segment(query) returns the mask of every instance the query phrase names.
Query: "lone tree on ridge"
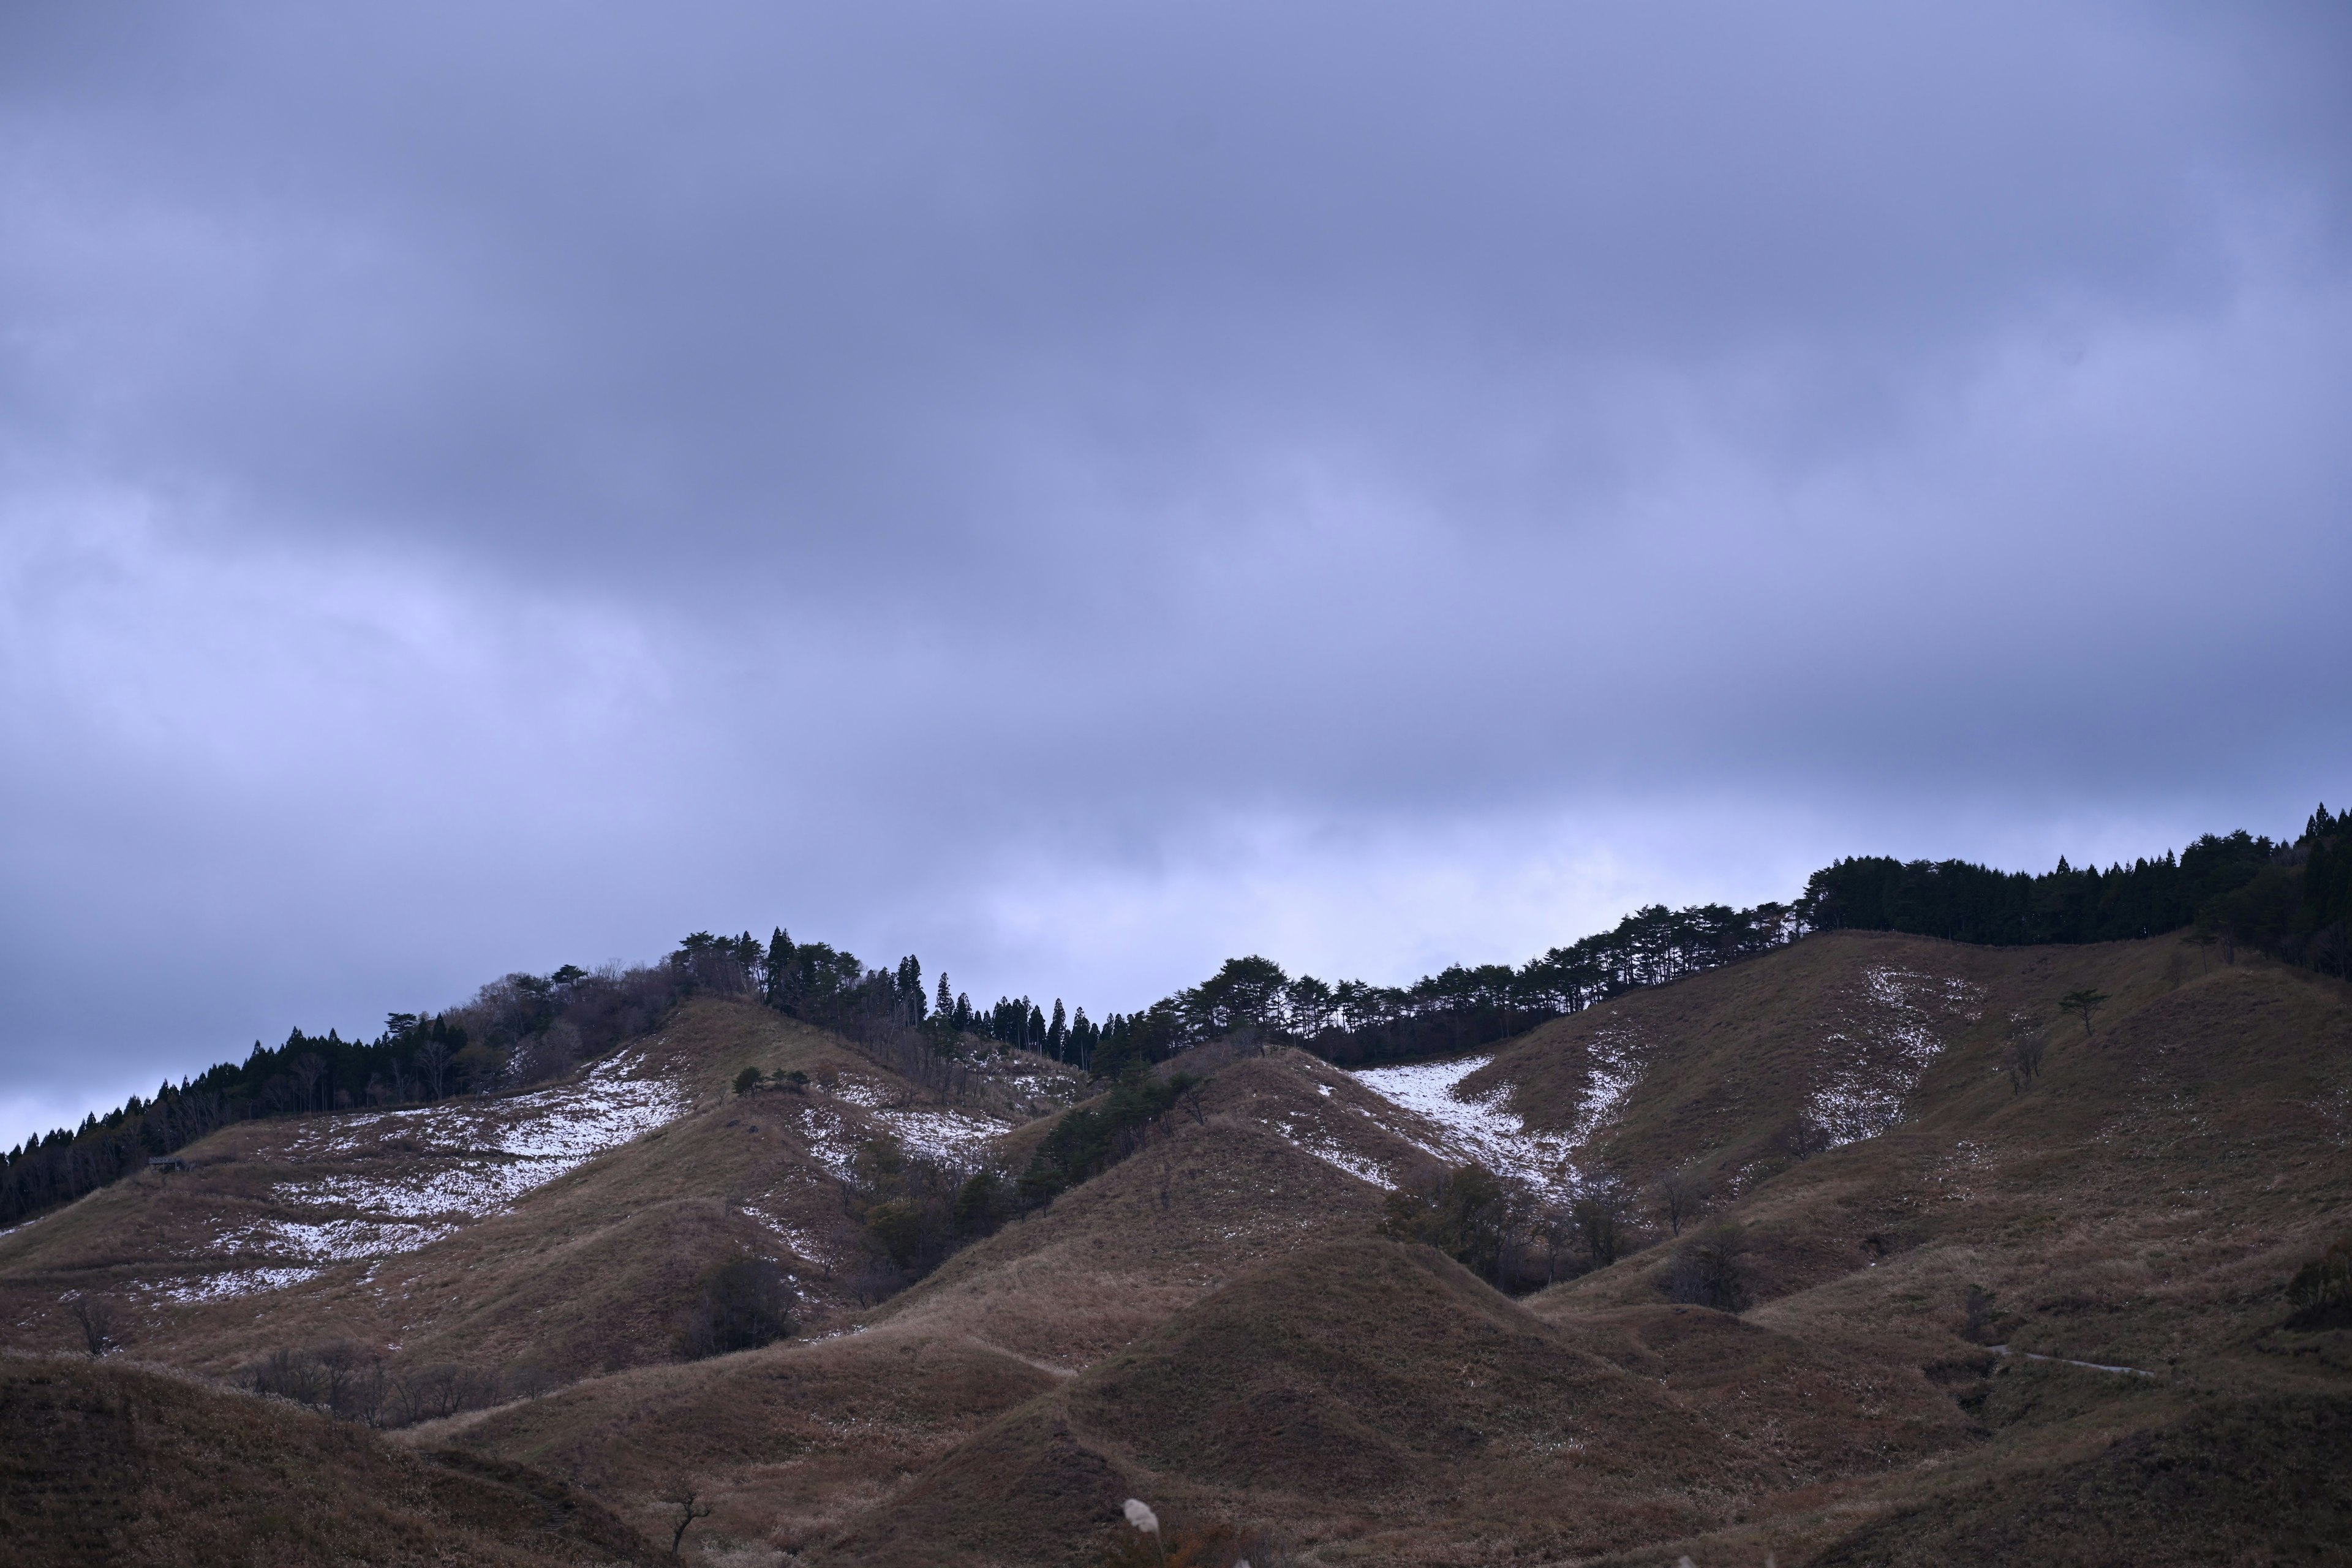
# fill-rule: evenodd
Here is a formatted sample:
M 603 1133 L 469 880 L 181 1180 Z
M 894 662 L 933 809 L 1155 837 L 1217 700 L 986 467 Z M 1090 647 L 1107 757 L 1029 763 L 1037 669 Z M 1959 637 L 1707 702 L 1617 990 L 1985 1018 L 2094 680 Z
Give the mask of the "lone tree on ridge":
M 2087 1038 L 2093 1036 L 2093 1016 L 2099 1007 L 2110 998 L 2105 994 L 2092 988 L 2084 988 L 2069 993 L 2060 1000 L 2061 1014 L 2079 1014 L 2084 1023 Z

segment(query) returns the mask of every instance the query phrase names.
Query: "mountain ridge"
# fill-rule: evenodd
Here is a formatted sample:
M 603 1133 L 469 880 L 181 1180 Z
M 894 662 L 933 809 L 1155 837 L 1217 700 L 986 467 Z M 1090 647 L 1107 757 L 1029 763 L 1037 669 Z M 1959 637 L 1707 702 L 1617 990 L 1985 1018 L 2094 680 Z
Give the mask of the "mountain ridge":
M 2352 1216 L 2352 987 L 2304 967 L 2218 957 L 2179 939 L 2001 950 L 1892 933 L 1838 931 L 1603 1004 L 1451 1064 L 1358 1071 L 1245 1035 L 1102 1173 L 961 1243 L 922 1277 L 876 1286 L 864 1151 L 904 1132 L 963 1167 L 1018 1173 L 1060 1112 L 987 1121 L 836 1037 L 746 999 L 696 997 L 629 1051 L 673 1111 L 479 1216 L 285 1283 L 182 1301 L 162 1281 L 257 1268 L 235 1246 L 267 1204 L 342 1177 L 358 1114 L 239 1124 L 194 1147 L 188 1173 L 138 1177 L 0 1238 L 0 1299 L 16 1344 L 60 1351 L 77 1333 L 66 1296 L 114 1298 L 140 1355 L 235 1380 L 284 1353 L 349 1342 L 405 1376 L 448 1363 L 485 1379 L 476 1409 L 428 1410 L 389 1439 L 544 1472 L 666 1540 L 664 1492 L 689 1479 L 712 1511 L 688 1536 L 711 1563 L 1084 1562 L 1122 1540 L 1116 1492 L 1150 1498 L 1175 1530 L 1223 1523 L 1266 1562 L 1671 1561 L 1861 1561 L 1908 1530 L 1945 1542 L 2013 1487 L 2092 1486 L 2110 1446 L 2163 1456 L 2198 1432 L 2242 1432 L 2254 1452 L 2333 1411 L 2352 1373 L 2345 1331 L 2287 1329 L 2284 1282 Z M 795 1333 L 762 1348 L 681 1362 L 674 1325 L 710 1268 L 739 1257 L 774 1258 L 799 1296 Z M 1478 1271 L 1380 1234 L 1478 1147 L 1511 1155 Z M 526 1156 L 396 1148 L 371 1143 L 380 1182 L 427 1191 L 470 1158 L 508 1168 Z M 1738 1311 L 1676 1300 L 1683 1269 L 1704 1241 L 1738 1279 Z M 1593 1252 L 1575 1208 L 1617 1193 L 1620 1255 Z M 1470 1323 L 1514 1352 L 1485 1378 L 1457 1349 Z M 1447 1458 L 1455 1428 L 1520 1443 L 1508 1459 Z M 2107 998 L 2089 1025 L 2054 1004 L 2085 988 Z M 1696 1191 L 1677 1235 L 1664 1201 L 1669 1177 Z M 1535 1429 L 1584 1408 L 1600 1436 Z M 2148 1369 L 2124 1378 L 2030 1355 Z M 2212 1518 L 2238 1518 L 2244 1496 L 2213 1493 Z M 1598 1440 L 1622 1475 L 1571 1456 Z M 1589 1368 L 1584 1394 L 1541 1366 Z

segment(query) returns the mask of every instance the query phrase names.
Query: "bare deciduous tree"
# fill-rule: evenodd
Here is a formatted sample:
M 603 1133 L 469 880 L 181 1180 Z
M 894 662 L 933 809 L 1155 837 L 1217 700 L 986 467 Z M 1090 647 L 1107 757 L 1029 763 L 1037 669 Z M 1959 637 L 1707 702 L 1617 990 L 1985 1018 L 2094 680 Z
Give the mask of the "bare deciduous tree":
M 2021 1094 L 2038 1076 L 2046 1053 L 2047 1040 L 2040 1029 L 2022 1026 L 2015 1029 L 2011 1036 L 2005 1065 L 2014 1094 Z
M 1577 1232 L 1572 1215 L 1565 1208 L 1547 1205 L 1536 1210 L 1531 1225 L 1532 1241 L 1543 1250 L 1546 1266 L 1546 1285 L 1556 1283 L 1559 1278 L 1560 1264 L 1572 1257 Z
M 1658 1188 L 1659 1198 L 1674 1236 L 1679 1237 L 1683 1224 L 1697 1214 L 1704 1201 L 1704 1191 L 1698 1182 L 1684 1171 L 1672 1171 L 1661 1179 Z
M 429 1098 L 436 1100 L 443 1097 L 448 1067 L 452 1053 L 446 1042 L 439 1039 L 428 1039 L 417 1047 L 414 1055 L 414 1063 L 424 1080 Z
M 117 1311 L 111 1300 L 85 1291 L 77 1294 L 69 1304 L 69 1314 L 81 1334 L 87 1353 L 94 1359 L 120 1345 Z
M 1668 1272 L 1667 1291 L 1674 1300 L 1736 1313 L 1746 1310 L 1750 1300 L 1746 1259 L 1749 1246 L 1747 1235 L 1739 1226 L 1724 1223 L 1695 1236 L 1679 1249 Z
M 658 1500 L 673 1510 L 673 1539 L 670 1550 L 673 1559 L 678 1556 L 685 1533 L 698 1520 L 709 1517 L 714 1510 L 711 1504 L 704 1500 L 695 1485 L 682 1477 L 671 1481 L 658 1495 Z
M 1570 1212 L 1577 1232 L 1593 1268 L 1608 1268 L 1633 1247 L 1628 1224 L 1631 1207 L 1624 1184 L 1613 1173 L 1602 1172 L 1594 1176 L 1572 1203 Z
M 329 1067 L 326 1061 L 316 1054 L 305 1052 L 289 1064 L 287 1069 L 293 1081 L 305 1110 L 322 1108 L 319 1103 L 320 1098 L 320 1084 L 329 1074 Z

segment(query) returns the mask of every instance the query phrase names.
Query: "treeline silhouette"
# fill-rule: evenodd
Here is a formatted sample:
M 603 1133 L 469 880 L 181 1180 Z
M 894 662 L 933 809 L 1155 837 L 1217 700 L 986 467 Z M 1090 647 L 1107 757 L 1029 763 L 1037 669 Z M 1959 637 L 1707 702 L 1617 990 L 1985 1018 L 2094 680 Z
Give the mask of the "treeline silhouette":
M 59 1129 L 8 1152 L 0 1177 L 0 1226 L 10 1225 L 85 1194 L 237 1121 L 322 1110 L 428 1103 L 460 1094 L 542 1082 L 654 1026 L 688 986 L 675 964 L 589 972 L 569 964 L 546 976 L 513 973 L 481 988 L 472 1002 L 439 1014 L 393 1014 L 375 1041 L 343 1040 L 335 1030 L 315 1037 L 296 1029 L 276 1048 L 257 1042 L 243 1063 L 223 1063 L 177 1084 L 165 1081 L 152 1098 L 135 1095 L 104 1117 L 92 1114 L 77 1129 Z
M 1001 1077 L 973 1072 L 981 1059 L 1008 1050 L 1032 1050 L 1104 1079 L 1237 1033 L 1300 1045 L 1343 1066 L 1419 1059 L 1477 1048 L 1623 994 L 1748 959 L 1822 929 L 1884 930 L 1999 945 L 2121 940 L 2186 929 L 2232 962 L 2242 947 L 2336 974 L 2352 974 L 2352 817 L 2320 805 L 2293 841 L 2238 832 L 2201 837 L 2175 856 L 2040 873 L 2004 872 L 1968 862 L 1850 858 L 1815 872 L 1793 904 L 1647 906 L 1608 930 L 1517 965 L 1455 965 L 1402 987 L 1293 975 L 1261 955 L 1230 959 L 1211 977 L 1138 1011 L 1101 1018 L 1021 995 L 978 1007 L 942 973 L 929 993 L 916 956 L 880 969 L 825 942 L 693 933 L 664 963 L 637 968 L 508 975 L 446 1014 L 393 1014 L 374 1042 L 302 1034 L 192 1079 L 9 1151 L 0 1179 L 0 1226 L 70 1200 L 239 1119 L 370 1105 L 409 1104 L 544 1081 L 648 1028 L 691 992 L 754 996 L 782 1012 L 840 1033 L 904 1076 L 951 1098 L 1004 1093 Z
M 2190 927 L 2200 943 L 2220 945 L 2228 960 L 2242 946 L 2326 973 L 2346 974 L 2352 945 L 2352 814 L 2332 815 L 2322 803 L 2293 841 L 2236 833 L 2203 836 L 2179 853 L 2109 868 L 2071 868 L 2063 858 L 2054 870 L 2039 875 L 2000 872 L 1969 863 L 1848 858 L 1814 874 L 1798 908 L 1810 928 L 1892 930 L 1990 945 L 2072 943 L 2133 939 Z

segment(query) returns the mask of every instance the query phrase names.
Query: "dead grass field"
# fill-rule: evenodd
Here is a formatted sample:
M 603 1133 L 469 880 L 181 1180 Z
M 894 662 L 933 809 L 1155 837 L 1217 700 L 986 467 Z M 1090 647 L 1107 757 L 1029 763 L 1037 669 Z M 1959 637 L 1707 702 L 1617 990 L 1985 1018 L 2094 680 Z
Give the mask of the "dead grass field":
M 248 1124 L 197 1148 L 191 1174 L 125 1183 L 0 1238 L 0 1306 L 20 1348 L 65 1346 L 63 1295 L 95 1288 L 135 1302 L 137 1355 L 217 1375 L 274 1346 L 345 1337 L 425 1356 L 543 1367 L 557 1391 L 381 1439 L 333 1427 L 378 1464 L 457 1474 L 425 1451 L 461 1453 L 595 1499 L 643 1531 L 660 1528 L 662 1489 L 687 1478 L 718 1508 L 688 1538 L 688 1557 L 722 1563 L 1079 1563 L 1108 1535 L 1124 1497 L 1257 1531 L 1291 1563 L 1809 1563 L 2341 1561 L 2352 1333 L 2284 1330 L 2284 1280 L 2352 1223 L 2352 990 L 2269 963 L 2207 964 L 2177 941 L 1999 951 L 1902 937 L 1838 932 L 1559 1021 L 1507 1044 L 1463 1082 L 1642 1193 L 1657 1235 L 1618 1264 L 1514 1302 L 1429 1252 L 1374 1239 L 1387 1181 L 1425 1161 L 1438 1133 L 1348 1075 L 1294 1051 L 1229 1061 L 1140 1152 L 877 1306 L 860 1306 L 841 1278 L 856 1247 L 838 1173 L 839 1148 L 927 1098 L 834 1039 L 750 1005 L 698 1002 L 643 1047 L 684 1099 L 677 1118 L 420 1246 L 268 1291 L 176 1302 L 155 1282 L 253 1265 L 218 1249 L 223 1229 L 279 1216 L 304 1124 Z M 796 1272 L 810 1308 L 801 1341 L 684 1365 L 670 1349 L 680 1297 L 709 1261 L 753 1251 Z M 1753 1306 L 1739 1316 L 1671 1304 L 1662 1289 L 1674 1251 L 1651 1199 L 1668 1171 L 1689 1173 L 1717 1220 L 1742 1226 Z M 417 1176 L 445 1153 L 369 1146 L 334 1169 Z M 742 1066 L 810 1072 L 809 1096 L 727 1094 Z M 2088 1037 L 2054 999 L 2085 985 L 2111 994 Z M 2017 1093 L 2004 1067 L 2021 1037 L 2045 1047 L 2039 1079 Z M 1045 1122 L 995 1139 L 992 1158 L 1017 1169 Z M 2132 1367 L 2152 1376 L 2085 1370 L 2031 1354 Z
M 15 1568 L 77 1568 L 101 1563 L 173 1568 L 257 1568 L 331 1563 L 417 1568 L 459 1562 L 491 1568 L 582 1568 L 662 1562 L 642 1539 L 592 1497 L 521 1468 L 459 1454 L 445 1458 L 397 1449 L 362 1429 L 281 1403 L 230 1393 L 163 1370 L 68 1358 L 1 1355 L 0 1368 L 0 1555 Z

